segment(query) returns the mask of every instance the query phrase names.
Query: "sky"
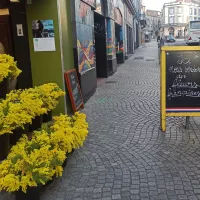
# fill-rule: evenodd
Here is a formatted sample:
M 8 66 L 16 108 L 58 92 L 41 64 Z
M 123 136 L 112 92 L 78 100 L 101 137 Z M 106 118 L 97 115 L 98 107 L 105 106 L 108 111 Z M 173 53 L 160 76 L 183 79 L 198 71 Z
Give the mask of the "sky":
M 170 2 L 170 0 L 143 0 L 144 4 L 146 7 L 146 9 L 155 10 L 161 11 L 162 8 L 164 3 Z

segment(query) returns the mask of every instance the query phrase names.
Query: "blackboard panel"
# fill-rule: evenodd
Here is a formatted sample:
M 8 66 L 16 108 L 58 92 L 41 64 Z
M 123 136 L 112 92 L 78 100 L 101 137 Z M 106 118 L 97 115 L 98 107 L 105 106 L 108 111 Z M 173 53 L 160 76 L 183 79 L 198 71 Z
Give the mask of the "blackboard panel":
M 82 97 L 82 95 L 78 79 L 76 70 L 75 69 L 70 71 L 69 71 L 65 73 L 65 77 L 71 101 L 73 110 L 74 112 L 78 111 L 79 108 L 84 105 Z
M 184 109 L 195 108 L 200 108 L 200 51 L 166 51 L 166 107 L 167 109 L 172 108 Z

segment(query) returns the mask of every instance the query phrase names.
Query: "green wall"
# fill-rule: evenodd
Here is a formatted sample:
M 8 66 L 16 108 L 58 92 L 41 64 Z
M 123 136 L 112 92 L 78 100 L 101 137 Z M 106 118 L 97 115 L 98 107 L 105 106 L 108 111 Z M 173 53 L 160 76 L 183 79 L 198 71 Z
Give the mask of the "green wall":
M 60 41 L 59 24 L 59 20 L 58 15 L 59 11 L 57 8 L 57 0 L 34 0 L 32 4 L 27 6 L 27 19 L 29 35 L 30 50 L 32 71 L 33 83 L 34 86 L 40 85 L 45 83 L 54 82 L 58 84 L 65 91 L 65 85 L 63 81 L 63 70 L 66 70 L 73 68 L 73 51 L 71 37 L 70 16 L 70 12 L 69 14 L 70 9 L 69 0 L 58 0 L 61 6 L 60 5 L 61 16 L 62 30 L 61 32 L 63 36 Z M 32 21 L 37 20 L 47 20 L 51 18 L 54 22 L 55 39 L 56 51 L 48 52 L 34 52 L 33 44 L 32 29 Z M 65 109 L 65 98 L 61 98 L 58 107 L 54 110 L 54 114 L 64 113 Z M 63 54 L 63 59 L 64 69 L 62 67 L 62 56 Z M 62 47 L 63 51 L 61 52 L 60 42 L 62 43 Z M 67 100 L 67 104 L 69 104 L 69 100 Z
M 62 26 L 61 28 L 63 29 L 61 30 L 62 36 L 62 41 L 63 57 L 64 67 L 64 71 L 68 71 L 74 68 L 73 48 L 72 35 L 72 30 L 71 17 L 70 4 L 70 0 L 58 0 L 60 7 L 60 18 Z M 67 92 L 66 98 L 67 102 L 67 109 L 70 114 L 72 111 L 72 109 L 69 96 Z
M 72 39 L 72 31 L 70 7 L 70 0 L 57 0 L 61 3 L 60 4 L 61 22 L 63 26 L 62 27 L 62 37 L 63 43 L 62 41 L 64 64 L 64 70 L 67 71 L 74 68 L 73 51 L 73 49 L 72 44 L 73 46 Z

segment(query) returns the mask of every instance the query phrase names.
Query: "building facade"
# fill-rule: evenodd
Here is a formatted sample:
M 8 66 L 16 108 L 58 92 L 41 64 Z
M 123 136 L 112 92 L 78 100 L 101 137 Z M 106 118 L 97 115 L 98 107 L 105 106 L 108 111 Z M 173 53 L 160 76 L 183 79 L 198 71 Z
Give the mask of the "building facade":
M 92 96 L 97 87 L 97 82 L 98 78 L 106 78 L 114 74 L 117 70 L 118 64 L 124 62 L 126 57 L 134 53 L 134 49 L 140 45 L 141 38 L 140 27 L 141 0 L 130 0 L 126 1 L 120 0 L 50 0 L 43 1 L 39 0 L 23 0 L 12 2 L 9 0 L 1 0 L 0 7 L 0 51 L 5 50 L 5 53 L 13 55 L 18 64 L 19 68 L 23 71 L 18 80 L 17 89 L 21 89 L 39 85 L 46 83 L 53 82 L 57 83 L 66 92 L 66 96 L 62 98 L 57 108 L 56 113 L 67 112 L 70 110 L 70 101 L 64 77 L 65 72 L 76 69 L 81 87 L 83 98 L 85 102 Z M 38 28 L 43 27 L 41 32 Z M 21 27 L 19 31 L 17 27 Z
M 70 17 L 70 6 L 69 1 L 55 0 L 42 1 L 38 0 L 30 1 L 23 0 L 17 1 L 4 0 L 0 2 L 0 43 L 3 45 L 4 53 L 12 55 L 17 62 L 18 67 L 23 71 L 18 78 L 16 89 L 23 89 L 32 87 L 47 83 L 57 83 L 61 89 L 67 93 L 64 78 L 64 72 L 74 68 L 73 58 L 72 37 L 72 33 Z M 70 109 L 71 104 L 67 94 L 66 96 L 61 98 L 58 107 L 54 110 L 54 114 L 66 113 L 71 111 Z M 39 31 L 39 24 L 43 26 L 42 31 Z
M 146 34 L 150 34 L 152 38 L 156 38 L 159 34 L 159 31 L 161 19 L 161 13 L 160 11 L 150 10 L 146 10 Z
M 141 3 L 141 13 L 140 17 L 141 31 L 141 43 L 144 44 L 145 42 L 145 35 L 147 22 L 146 21 L 146 8 L 142 0 Z
M 129 56 L 134 53 L 134 37 L 135 33 L 134 24 L 134 13 L 135 15 L 134 5 L 132 1 L 124 1 L 124 13 L 125 23 L 124 27 L 125 35 L 125 57 L 127 60 Z
M 200 11 L 199 2 L 196 0 L 197 1 L 189 0 L 178 0 L 175 2 L 166 3 L 163 5 L 162 16 L 162 20 L 161 24 L 162 30 L 163 35 L 172 35 L 176 37 L 180 38 L 184 37 L 184 29 L 187 24 L 189 21 L 196 20 L 200 20 Z
M 141 23 L 140 25 L 141 13 L 142 1 L 140 0 L 133 0 L 135 12 L 133 23 L 134 23 L 134 38 L 135 36 L 134 41 L 134 46 L 136 50 L 140 45 L 141 43 Z

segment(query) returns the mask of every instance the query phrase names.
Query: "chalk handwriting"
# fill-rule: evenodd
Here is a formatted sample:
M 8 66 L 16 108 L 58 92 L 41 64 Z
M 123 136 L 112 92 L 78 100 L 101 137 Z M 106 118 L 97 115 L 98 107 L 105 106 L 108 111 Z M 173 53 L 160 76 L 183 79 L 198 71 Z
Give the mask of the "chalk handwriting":
M 174 74 L 178 73 L 182 73 L 183 72 L 182 67 L 178 67 L 170 66 L 169 71 L 172 73 L 176 73 Z
M 182 79 L 175 79 L 172 86 L 170 87 L 175 88 L 191 88 L 196 89 L 200 87 L 196 82 L 188 81 L 190 82 L 184 82 L 186 83 L 182 82 Z
M 188 77 L 186 75 L 178 74 L 176 77 L 176 79 L 184 79 Z
M 184 96 L 189 97 L 196 98 L 200 98 L 200 91 L 184 90 L 172 90 L 172 88 L 169 88 L 168 91 L 167 97 L 170 101 L 172 98 L 182 97 L 186 97 Z
M 195 65 L 191 67 L 185 67 L 185 73 L 195 73 L 200 72 L 200 67 L 196 67 Z
M 179 65 L 185 64 L 183 65 L 191 64 L 190 58 L 184 58 L 183 52 L 179 57 L 178 55 L 179 59 L 177 62 L 177 64 L 181 64 Z

